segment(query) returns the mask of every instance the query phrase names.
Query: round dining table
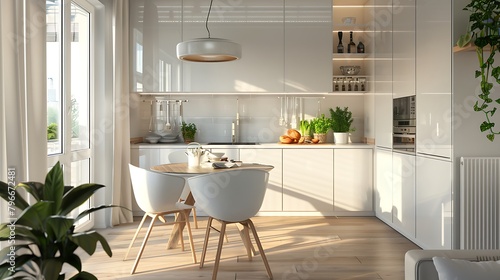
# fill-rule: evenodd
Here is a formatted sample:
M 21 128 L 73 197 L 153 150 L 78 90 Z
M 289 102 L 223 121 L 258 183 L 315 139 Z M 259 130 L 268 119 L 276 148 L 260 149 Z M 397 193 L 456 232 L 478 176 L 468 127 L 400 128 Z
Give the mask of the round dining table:
M 251 169 L 262 169 L 270 172 L 275 166 L 256 163 L 226 162 L 228 163 L 221 162 L 211 163 L 207 162 L 203 163 L 198 166 L 189 166 L 187 162 L 185 163 L 172 163 L 157 165 L 150 168 L 153 171 L 178 175 L 184 177 L 192 177 L 197 175 L 234 170 Z M 184 223 L 176 223 L 173 228 L 167 245 L 167 249 L 176 248 L 178 245 L 180 240 L 180 235 L 181 235 L 185 225 Z M 250 229 L 243 227 L 239 227 L 241 236 L 249 257 L 251 259 L 251 253 L 256 253 L 250 241 L 248 231 Z M 191 206 L 195 204 L 195 200 L 191 193 L 189 193 L 184 203 Z M 183 219 L 183 215 L 177 215 L 176 221 L 180 221 Z

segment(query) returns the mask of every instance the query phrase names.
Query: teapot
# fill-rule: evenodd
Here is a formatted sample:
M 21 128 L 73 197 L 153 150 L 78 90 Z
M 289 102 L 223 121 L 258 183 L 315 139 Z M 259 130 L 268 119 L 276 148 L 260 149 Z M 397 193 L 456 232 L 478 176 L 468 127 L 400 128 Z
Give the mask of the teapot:
M 192 142 L 187 145 L 186 152 L 185 152 L 188 158 L 188 166 L 191 167 L 196 167 L 200 166 L 200 160 L 201 158 L 206 152 L 199 143 L 195 142 Z

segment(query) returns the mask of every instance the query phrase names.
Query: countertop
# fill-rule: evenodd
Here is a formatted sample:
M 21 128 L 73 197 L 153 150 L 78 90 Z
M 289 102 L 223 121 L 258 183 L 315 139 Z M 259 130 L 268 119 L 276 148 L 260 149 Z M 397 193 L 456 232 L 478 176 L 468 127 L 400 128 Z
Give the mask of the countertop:
M 269 143 L 262 143 L 255 145 L 209 145 L 206 143 L 200 143 L 202 147 L 208 149 L 212 148 L 217 149 L 278 149 L 306 149 L 310 148 L 321 149 L 373 149 L 375 145 L 363 143 L 358 143 L 344 144 L 340 145 L 332 143 L 316 144 L 291 144 Z M 147 143 L 139 143 L 137 144 L 131 144 L 131 149 L 153 149 L 160 148 L 173 149 L 177 149 L 186 148 L 187 144 L 185 143 L 159 143 L 155 144 Z

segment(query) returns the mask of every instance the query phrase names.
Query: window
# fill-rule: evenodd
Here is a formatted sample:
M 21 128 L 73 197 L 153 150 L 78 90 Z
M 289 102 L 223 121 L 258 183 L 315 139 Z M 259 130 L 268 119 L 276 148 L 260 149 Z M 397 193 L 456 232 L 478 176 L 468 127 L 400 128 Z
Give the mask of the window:
M 93 88 L 93 81 L 92 77 L 93 69 L 93 7 L 84 0 L 46 0 L 47 32 L 46 36 L 47 42 L 47 116 L 48 166 L 52 167 L 58 160 L 63 165 L 65 184 L 75 186 L 92 181 L 92 161 L 93 157 L 91 131 L 93 120 L 92 114 Z M 91 225 L 90 216 L 87 220 L 83 219 L 79 221 L 82 226 Z M 81 205 L 77 212 L 81 212 L 89 207 L 91 202 Z

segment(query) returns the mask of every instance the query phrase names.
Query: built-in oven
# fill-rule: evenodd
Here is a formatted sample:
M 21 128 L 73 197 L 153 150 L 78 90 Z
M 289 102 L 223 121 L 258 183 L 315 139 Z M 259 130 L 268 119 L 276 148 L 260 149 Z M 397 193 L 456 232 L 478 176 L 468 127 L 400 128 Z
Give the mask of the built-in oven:
M 416 103 L 415 96 L 407 96 L 393 99 L 393 150 L 411 153 L 415 153 L 416 125 Z

